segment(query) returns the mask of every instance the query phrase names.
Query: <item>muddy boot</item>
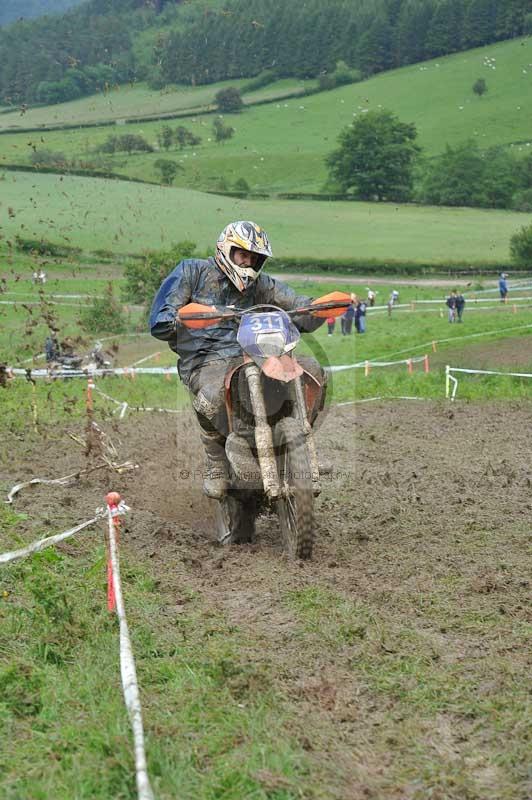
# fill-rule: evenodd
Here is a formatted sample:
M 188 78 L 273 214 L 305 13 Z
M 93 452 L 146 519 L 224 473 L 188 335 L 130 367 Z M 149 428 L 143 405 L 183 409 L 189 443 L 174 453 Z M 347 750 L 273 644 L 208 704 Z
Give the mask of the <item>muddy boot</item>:
M 211 433 L 202 431 L 200 435 L 204 447 L 206 459 L 204 476 L 203 491 L 209 497 L 215 499 L 221 499 L 228 491 L 230 481 L 228 463 L 225 452 L 224 440 L 217 432 Z

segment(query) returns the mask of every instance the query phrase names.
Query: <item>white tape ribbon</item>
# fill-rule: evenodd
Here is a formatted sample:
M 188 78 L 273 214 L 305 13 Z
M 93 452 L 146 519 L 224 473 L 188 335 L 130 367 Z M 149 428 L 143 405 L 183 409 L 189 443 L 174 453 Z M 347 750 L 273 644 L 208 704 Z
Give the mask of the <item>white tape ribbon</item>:
M 138 800 L 154 800 L 154 798 L 147 771 L 147 765 L 144 744 L 144 734 L 140 699 L 135 665 L 126 617 L 120 578 L 119 558 L 114 527 L 113 518 L 117 513 L 123 513 L 128 508 L 121 502 L 117 509 L 112 512 L 108 510 L 110 555 L 111 561 L 116 608 L 120 629 L 120 663 L 122 684 L 125 702 L 128 711 L 133 732 Z
M 18 550 L 0 554 L 0 564 L 4 564 L 13 561 L 44 549 L 63 540 L 88 527 L 93 524 L 106 514 L 104 509 L 98 509 L 95 517 L 65 532 L 41 539 L 36 541 L 24 548 Z

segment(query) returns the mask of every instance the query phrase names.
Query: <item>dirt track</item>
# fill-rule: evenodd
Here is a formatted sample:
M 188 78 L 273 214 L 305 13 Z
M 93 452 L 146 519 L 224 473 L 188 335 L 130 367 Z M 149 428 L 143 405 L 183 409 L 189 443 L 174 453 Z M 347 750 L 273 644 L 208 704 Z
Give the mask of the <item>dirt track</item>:
M 474 631 L 453 624 L 467 607 L 485 615 L 504 605 L 508 619 L 523 619 L 529 578 L 523 555 L 523 540 L 532 515 L 531 404 L 447 405 L 429 402 L 405 404 L 382 403 L 331 409 L 317 436 L 320 452 L 334 463 L 334 471 L 317 503 L 317 542 L 312 563 L 290 563 L 281 552 L 276 526 L 269 517 L 260 521 L 256 544 L 221 550 L 212 540 L 212 504 L 200 492 L 199 442 L 189 416 L 134 415 L 109 431 L 122 459 L 132 459 L 140 465 L 138 472 L 109 477 L 112 488 L 119 490 L 131 508 L 123 545 L 148 562 L 159 578 L 162 604 L 179 604 L 185 587 L 200 593 L 205 602 L 240 628 L 249 644 L 244 656 L 254 662 L 273 661 L 279 687 L 298 706 L 299 722 L 295 735 L 306 738 L 307 748 L 330 786 L 329 798 L 377 798 L 387 762 L 379 763 L 379 737 L 385 709 L 394 708 L 391 699 L 370 693 L 349 666 L 357 646 L 346 646 L 341 658 L 317 637 L 312 648 L 303 648 L 293 634 L 298 620 L 283 600 L 290 590 L 314 586 L 369 605 L 392 622 L 395 618 L 427 638 L 437 657 L 445 660 L 484 659 L 487 670 L 500 645 L 495 637 L 483 641 Z M 108 485 L 101 473 L 94 473 L 74 489 L 38 487 L 21 493 L 15 508 L 29 512 L 40 526 L 46 521 L 61 530 L 92 515 Z M 74 471 L 84 460 L 75 444 L 65 455 L 64 438 L 59 436 L 42 447 L 12 439 L 10 459 L 0 462 L 0 479 L 5 486 L 33 476 L 56 477 Z M 449 631 L 423 610 L 423 600 L 448 579 L 457 582 L 456 604 L 449 609 Z M 453 746 L 460 752 L 468 721 L 453 720 Z M 524 654 L 515 651 L 516 665 Z

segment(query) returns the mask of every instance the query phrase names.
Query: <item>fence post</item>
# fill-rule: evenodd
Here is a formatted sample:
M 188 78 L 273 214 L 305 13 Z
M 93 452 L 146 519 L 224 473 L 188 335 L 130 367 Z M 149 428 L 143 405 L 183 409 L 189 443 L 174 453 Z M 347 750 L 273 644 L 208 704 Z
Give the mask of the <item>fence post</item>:
M 413 364 L 412 359 L 408 359 L 406 363 L 407 363 L 407 369 L 409 374 L 411 375 L 413 372 Z
M 115 492 L 109 492 L 106 496 L 106 503 L 112 518 L 112 522 L 116 537 L 117 545 L 119 541 L 120 527 L 120 519 L 117 513 L 118 508 L 121 498 L 119 494 Z M 108 544 L 108 553 L 107 576 L 108 580 L 107 591 L 107 603 L 109 612 L 116 610 L 116 600 L 111 557 L 110 544 Z
M 367 359 L 365 362 L 364 373 L 365 377 L 368 377 L 370 372 L 370 363 Z
M 447 400 L 449 398 L 450 386 L 450 366 L 446 364 L 445 373 L 445 396 Z
M 424 359 L 424 371 L 425 373 L 429 373 L 430 369 L 429 362 L 429 358 L 428 354 L 425 354 Z

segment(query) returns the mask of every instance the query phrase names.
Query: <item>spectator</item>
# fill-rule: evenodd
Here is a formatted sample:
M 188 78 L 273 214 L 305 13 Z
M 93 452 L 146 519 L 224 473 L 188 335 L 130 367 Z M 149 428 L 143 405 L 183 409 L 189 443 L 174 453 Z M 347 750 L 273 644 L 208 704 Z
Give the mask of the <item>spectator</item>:
M 465 299 L 461 293 L 456 295 L 456 304 L 457 322 L 462 323 L 462 317 L 465 305 Z
M 375 304 L 376 296 L 376 292 L 368 288 L 367 295 L 367 300 L 370 307 L 373 307 Z
M 41 268 L 38 273 L 38 283 L 44 285 L 46 282 L 46 272 Z
M 507 279 L 508 275 L 503 272 L 500 275 L 498 285 L 501 301 L 502 303 L 507 303 L 508 289 Z
M 449 323 L 454 323 L 456 316 L 456 300 L 457 294 L 454 289 L 448 297 L 447 297 L 445 302 L 448 308 L 448 319 Z
M 392 290 L 387 306 L 388 310 L 388 316 L 391 317 L 392 311 L 393 306 L 397 303 L 399 296 L 399 292 L 396 290 Z
M 334 317 L 330 317 L 326 319 L 326 322 L 328 330 L 328 334 L 329 336 L 333 335 L 335 327 L 336 318 Z
M 355 317 L 355 306 L 353 301 L 341 317 L 341 326 L 343 335 L 350 335 L 352 332 L 353 321 Z
M 59 345 L 56 338 L 51 336 L 48 336 L 45 343 L 45 352 L 46 362 L 50 363 L 57 360 L 60 354 Z
M 355 328 L 358 334 L 365 334 L 365 319 L 367 304 L 362 300 L 358 300 L 355 306 Z

